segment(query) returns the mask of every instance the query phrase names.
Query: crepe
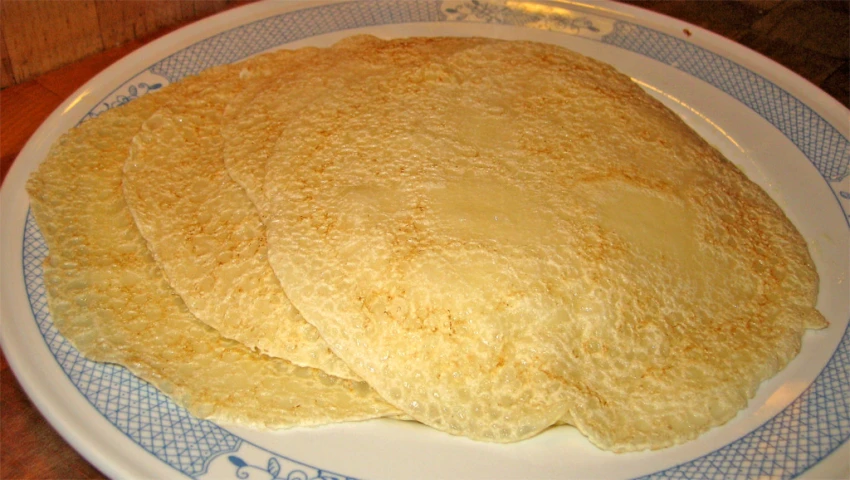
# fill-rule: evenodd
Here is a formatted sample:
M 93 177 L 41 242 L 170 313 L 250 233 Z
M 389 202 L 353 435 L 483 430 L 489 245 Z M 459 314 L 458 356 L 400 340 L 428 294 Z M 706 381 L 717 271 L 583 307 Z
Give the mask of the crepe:
M 271 214 L 262 189 L 265 176 L 265 162 L 273 152 L 278 136 L 302 123 L 300 112 L 307 107 L 324 104 L 333 105 L 336 98 L 348 95 L 352 87 L 356 87 L 359 78 L 372 75 L 391 76 L 397 65 L 392 62 L 398 50 L 405 47 L 400 43 L 380 43 L 370 35 L 356 35 L 339 41 L 331 48 L 304 48 L 293 51 L 282 51 L 278 61 L 260 68 L 252 67 L 242 77 L 244 87 L 229 100 L 222 128 L 222 136 L 228 139 L 222 146 L 222 155 L 228 173 L 232 179 L 242 186 L 262 217 Z M 474 38 L 442 39 L 439 45 L 434 45 L 438 55 L 471 47 L 487 40 Z M 420 60 L 414 56 L 401 57 L 402 61 L 415 62 Z M 367 58 L 362 56 L 366 50 L 372 50 Z M 416 45 L 420 52 L 427 46 Z M 319 130 L 321 125 L 312 125 Z
M 285 359 L 297 365 L 318 368 L 332 375 L 357 380 L 356 375 L 332 353 L 315 328 L 304 320 L 289 301 L 267 261 L 265 229 L 253 204 L 242 188 L 227 175 L 220 152 L 230 136 L 221 134 L 222 118 L 229 91 L 215 94 L 217 101 L 204 96 L 182 99 L 157 112 L 145 122 L 132 144 L 124 168 L 123 191 L 129 208 L 157 263 L 193 314 L 223 335 L 268 355 Z M 232 78 L 231 82 L 239 82 L 272 65 L 283 64 L 290 53 L 284 51 L 232 67 L 239 70 L 239 78 Z
M 302 106 L 283 83 L 262 95 L 278 102 L 264 109 L 286 125 L 269 154 L 243 157 L 259 175 L 241 177 L 264 211 L 271 265 L 292 302 L 349 366 L 390 402 L 419 421 L 444 431 L 486 441 L 509 442 L 529 437 L 558 422 L 572 423 L 600 448 L 622 451 L 661 448 L 685 441 L 734 417 L 760 385 L 797 354 L 804 330 L 827 325 L 815 308 L 818 279 L 803 239 L 772 200 L 677 117 L 612 67 L 552 45 L 484 40 L 359 38 L 338 48 L 358 50 L 340 70 L 335 60 L 324 66 L 322 85 L 346 84 Z M 287 122 L 289 102 L 298 103 L 297 120 Z
M 44 273 L 50 310 L 55 326 L 81 353 L 92 360 L 119 363 L 154 385 L 198 417 L 260 428 L 281 428 L 374 418 L 398 413 L 364 383 L 331 377 L 316 369 L 298 367 L 286 361 L 262 355 L 237 342 L 225 339 L 195 318 L 165 280 L 134 223 L 121 193 L 122 170 L 132 139 L 144 121 L 162 107 L 198 97 L 219 103 L 238 87 L 239 68 L 227 67 L 213 70 L 111 110 L 63 135 L 27 184 L 32 210 L 50 250 Z
M 51 250 L 44 274 L 54 323 L 88 358 L 124 364 L 200 416 L 264 429 L 406 415 L 445 432 L 498 443 L 521 440 L 559 423 L 573 424 L 596 445 L 616 452 L 661 448 L 685 441 L 735 416 L 759 386 L 797 354 L 804 330 L 827 325 L 815 308 L 818 278 L 802 237 L 770 198 L 672 113 L 611 67 L 552 45 L 473 38 L 418 38 L 389 40 L 356 35 L 330 48 L 279 52 L 210 71 L 106 113 L 63 136 L 28 184 L 33 211 Z M 346 380 L 258 353 L 254 349 L 319 365 L 366 381 Z

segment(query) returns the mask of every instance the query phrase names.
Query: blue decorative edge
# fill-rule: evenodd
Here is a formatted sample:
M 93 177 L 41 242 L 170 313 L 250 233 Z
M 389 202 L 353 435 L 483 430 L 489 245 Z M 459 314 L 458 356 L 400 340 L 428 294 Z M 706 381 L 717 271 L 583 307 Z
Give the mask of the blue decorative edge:
M 138 445 L 184 475 L 197 477 L 207 473 L 211 462 L 248 444 L 271 455 L 264 471 L 275 479 L 284 473 L 293 478 L 309 478 L 303 470 L 282 471 L 275 457 L 315 470 L 310 478 L 348 478 L 309 466 L 257 446 L 209 422 L 193 418 L 158 391 L 120 367 L 86 361 L 53 327 L 46 304 L 41 265 L 47 250 L 29 211 L 23 236 L 24 279 L 31 308 L 47 346 L 72 383 L 102 415 Z M 174 53 L 143 70 L 174 81 L 217 64 L 230 63 L 271 48 L 303 38 L 360 27 L 415 22 L 496 22 L 508 25 L 528 26 L 543 19 L 550 21 L 545 28 L 572 35 L 599 34 L 592 20 L 598 13 L 579 19 L 540 16 L 478 1 L 394 0 L 327 5 L 289 12 L 233 28 Z M 840 344 L 813 384 L 784 410 L 747 435 L 709 454 L 642 478 L 686 478 L 737 475 L 767 475 L 789 477 L 805 472 L 850 438 L 850 329 L 846 329 Z M 839 182 L 850 174 L 850 147 L 847 139 L 810 108 L 778 86 L 742 66 L 709 51 L 663 33 L 615 18 L 614 31 L 593 39 L 644 55 L 679 69 L 726 92 L 770 122 L 801 149 L 827 182 Z M 147 425 L 133 430 L 113 419 L 84 383 L 79 365 L 101 370 L 99 374 L 118 376 L 120 385 L 132 384 L 130 391 L 143 391 L 156 398 L 155 405 L 168 405 L 169 414 L 183 411 L 179 422 L 158 427 L 172 429 L 185 423 L 221 436 L 225 444 L 193 451 L 194 444 L 179 451 L 177 458 L 170 458 L 165 450 L 157 450 L 140 439 Z M 90 117 L 160 87 L 161 83 L 130 82 L 112 92 L 85 117 Z M 245 462 L 237 455 L 228 457 L 238 477 L 240 468 L 263 469 Z M 835 197 L 848 219 L 840 198 L 850 199 L 850 193 L 842 191 Z M 826 421 L 835 431 L 817 430 Z M 178 455 L 190 454 L 189 463 Z M 753 93 L 753 86 L 767 89 Z M 796 439 L 798 444 L 792 446 L 789 437 Z M 727 83 L 737 78 L 741 84 Z

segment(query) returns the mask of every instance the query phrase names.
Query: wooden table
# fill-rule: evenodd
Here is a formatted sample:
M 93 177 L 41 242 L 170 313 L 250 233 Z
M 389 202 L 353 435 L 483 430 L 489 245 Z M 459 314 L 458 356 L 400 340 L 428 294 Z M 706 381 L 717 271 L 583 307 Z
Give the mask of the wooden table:
M 632 1 L 628 2 L 696 24 L 737 41 L 775 60 L 810 80 L 846 106 L 850 106 L 850 66 L 848 60 L 850 1 L 813 2 L 766 0 L 718 1 Z M 94 479 L 105 477 L 71 448 L 46 422 L 22 391 L 8 366 L 4 356 L 0 355 L 0 479 Z M 44 119 L 67 97 L 81 85 L 112 63 L 164 33 L 160 32 L 155 36 L 120 46 L 46 74 L 32 81 L 5 89 L 0 94 L 0 133 L 0 158 L 3 178 L 27 140 Z

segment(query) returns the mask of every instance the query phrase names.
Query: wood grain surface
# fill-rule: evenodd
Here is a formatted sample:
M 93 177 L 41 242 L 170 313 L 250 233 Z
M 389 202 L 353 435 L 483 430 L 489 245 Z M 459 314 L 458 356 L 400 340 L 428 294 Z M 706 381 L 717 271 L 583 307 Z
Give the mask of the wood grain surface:
M 48 71 L 131 41 L 144 38 L 162 30 L 210 15 L 249 1 L 247 0 L 113 0 L 4 0 L 0 12 L 0 35 L 2 39 L 2 72 L 0 88 L 21 83 Z
M 14 159 L 32 133 L 62 101 L 86 81 L 120 58 L 184 22 L 188 17 L 205 15 L 234 4 L 225 0 L 151 1 L 41 1 L 1 0 L 0 9 L 3 31 L 1 43 L 3 84 L 45 71 L 44 67 L 60 57 L 53 49 L 82 54 L 85 58 L 0 91 L 0 172 L 4 179 Z M 850 44 L 850 1 L 717 0 L 713 1 L 630 1 L 626 2 L 690 22 L 725 36 L 757 51 L 798 73 L 846 105 L 850 105 L 850 67 L 848 63 Z M 20 388 L 4 357 L 0 354 L 0 479 L 97 479 L 105 477 L 71 448 L 46 422 Z M 39 34 L 33 25 L 22 25 L 18 19 L 24 9 L 46 20 L 57 33 L 55 37 Z M 82 35 L 81 29 L 95 29 L 98 33 L 95 40 Z

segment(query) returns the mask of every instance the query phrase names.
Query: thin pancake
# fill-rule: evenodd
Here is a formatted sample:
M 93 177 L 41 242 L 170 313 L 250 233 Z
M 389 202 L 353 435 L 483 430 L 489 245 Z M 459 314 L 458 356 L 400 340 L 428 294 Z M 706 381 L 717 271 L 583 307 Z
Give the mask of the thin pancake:
M 193 314 L 223 335 L 269 355 L 285 359 L 297 365 L 318 368 L 332 375 L 352 379 L 358 378 L 328 347 L 315 328 L 303 319 L 287 298 L 267 261 L 265 229 L 256 210 L 242 188 L 227 175 L 220 153 L 229 137 L 221 134 L 222 116 L 229 92 L 228 86 L 222 86 L 222 94 L 181 99 L 158 111 L 146 122 L 134 140 L 125 163 L 123 189 L 128 206 L 157 263 Z M 280 63 L 291 54 L 284 52 L 267 55 L 234 67 L 240 69 L 240 78 L 252 69 Z
M 134 224 L 121 193 L 122 167 L 132 139 L 144 120 L 162 106 L 181 99 L 224 94 L 224 86 L 233 85 L 238 69 L 223 67 L 192 78 L 108 112 L 73 129 L 59 140 L 26 186 L 32 199 L 32 209 L 51 251 L 44 272 L 53 324 L 85 355 L 93 360 L 120 363 L 175 399 L 199 417 L 266 428 L 321 424 L 334 421 L 357 420 L 397 414 L 396 410 L 385 403 L 364 383 L 338 379 L 314 369 L 297 367 L 288 362 L 253 353 L 243 345 L 225 339 L 193 317 L 165 280 Z
M 349 366 L 392 403 L 419 421 L 452 433 L 500 443 L 526 438 L 560 420 L 572 423 L 600 447 L 621 451 L 663 447 L 684 441 L 735 416 L 762 381 L 779 371 L 798 351 L 804 328 L 826 325 L 815 308 L 817 277 L 803 239 L 769 197 L 673 114 L 609 66 L 547 44 L 474 40 L 468 48 L 457 48 L 457 38 L 360 42 L 358 56 L 366 72 L 382 61 L 390 61 L 382 71 L 350 79 L 346 89 L 302 108 L 266 161 L 264 182 L 270 261 L 291 300 Z M 337 73 L 331 68 L 322 77 L 332 83 Z
M 308 48 L 282 52 L 276 63 L 246 66 L 241 77 L 244 87 L 229 100 L 221 135 L 228 140 L 222 147 L 222 154 L 228 174 L 244 189 L 263 217 L 270 213 L 263 191 L 266 159 L 273 154 L 278 136 L 302 123 L 300 112 L 311 106 L 326 104 L 333 105 L 334 98 L 347 95 L 350 88 L 357 85 L 358 78 L 375 75 L 380 76 L 392 75 L 395 66 L 392 59 L 405 50 L 404 44 L 384 43 L 368 57 L 361 57 L 363 50 L 376 47 L 376 38 L 368 35 L 357 35 L 342 40 L 329 49 Z M 468 48 L 487 40 L 467 38 L 441 42 L 439 55 Z M 398 57 L 412 62 L 418 59 L 410 57 Z M 319 130 L 323 130 L 322 125 L 312 125 Z

